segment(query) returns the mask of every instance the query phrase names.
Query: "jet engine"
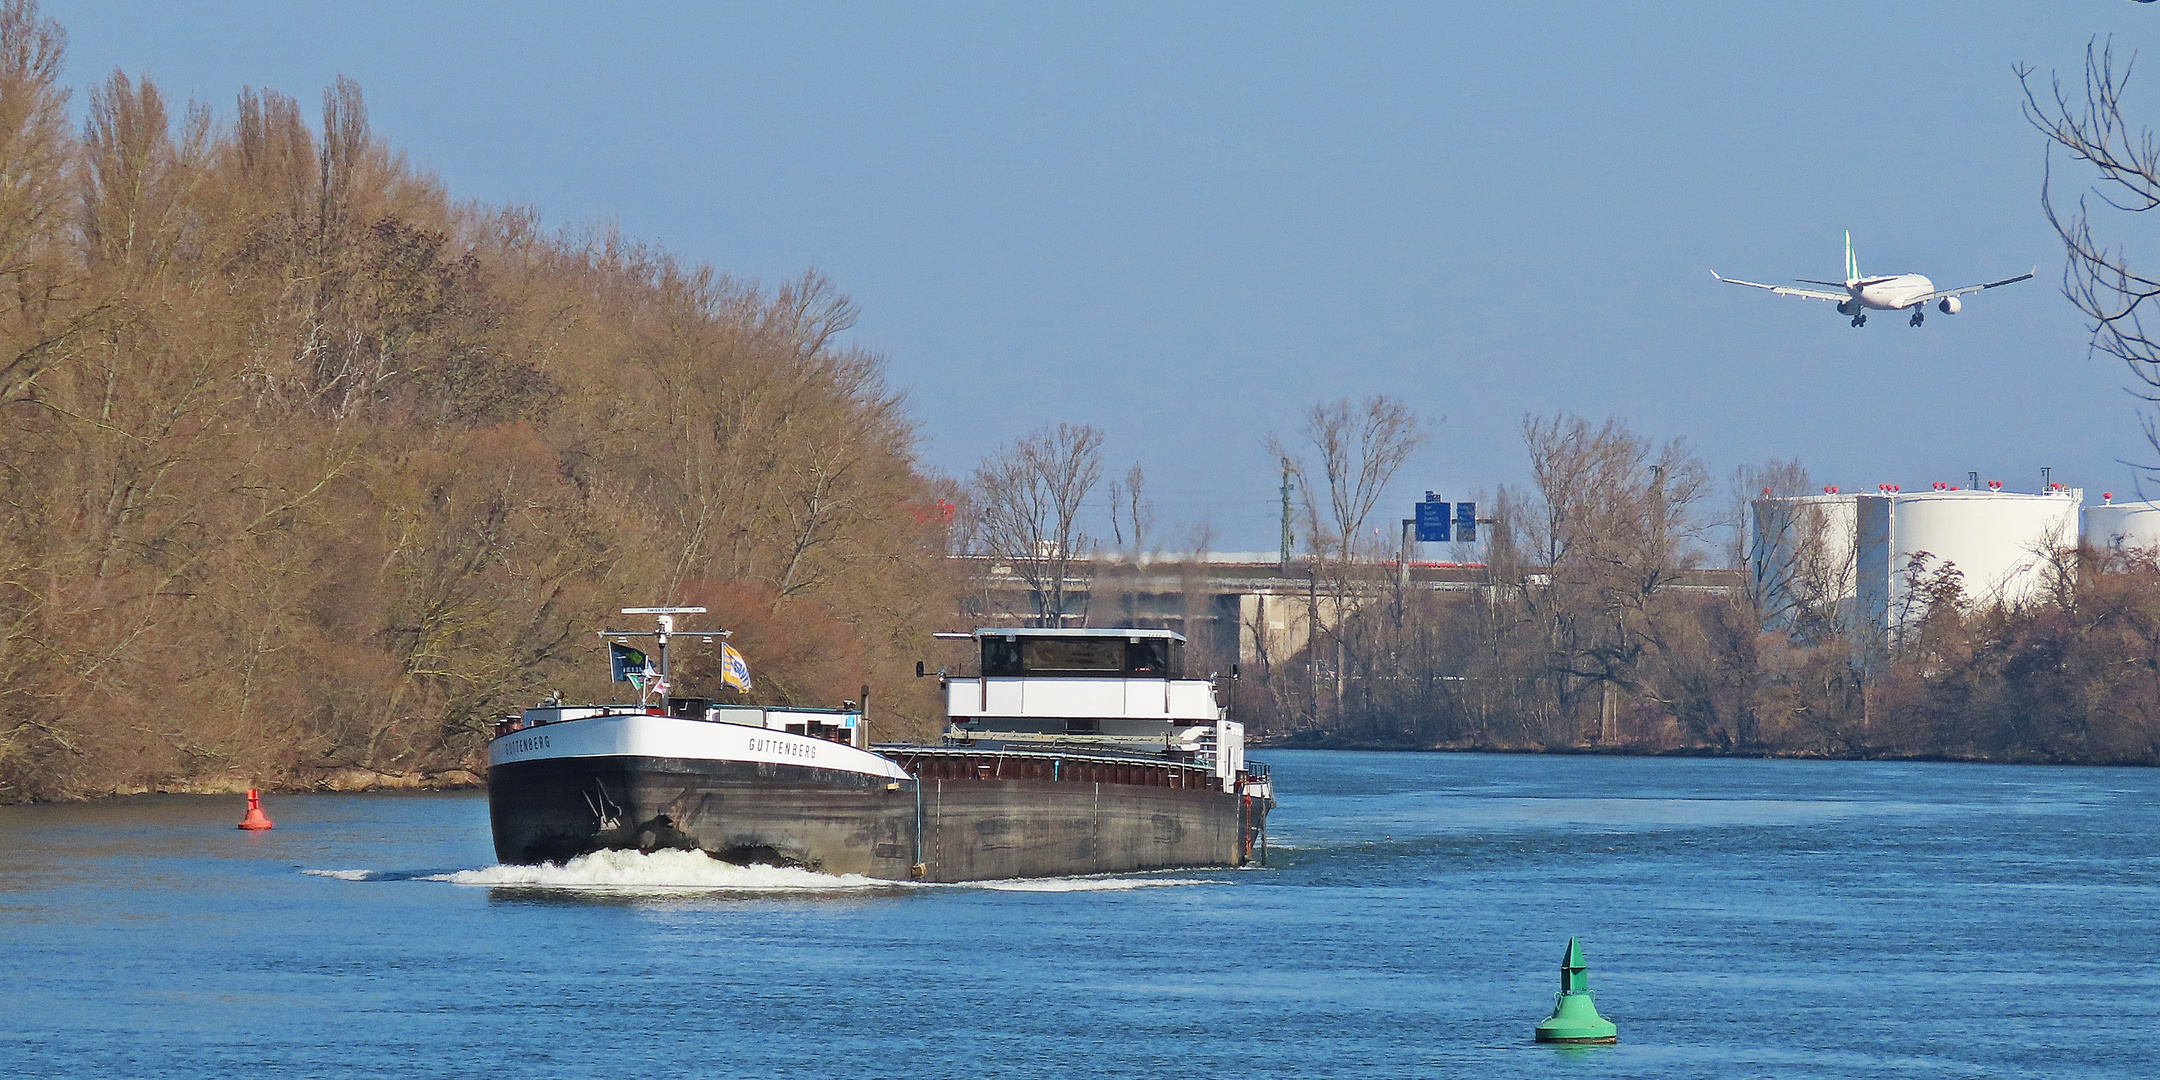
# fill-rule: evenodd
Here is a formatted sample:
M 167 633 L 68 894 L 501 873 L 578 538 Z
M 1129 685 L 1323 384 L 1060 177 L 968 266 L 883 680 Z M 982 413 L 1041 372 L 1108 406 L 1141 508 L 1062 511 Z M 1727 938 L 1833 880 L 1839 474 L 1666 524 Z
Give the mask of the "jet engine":
M 1954 296 L 1942 298 L 1938 304 L 1939 311 L 1947 315 L 1955 315 L 1961 311 L 1962 307 L 1960 298 Z
M 1849 316 L 1853 314 L 1853 301 L 1848 300 L 1839 302 L 1835 306 L 1836 311 L 1840 314 Z

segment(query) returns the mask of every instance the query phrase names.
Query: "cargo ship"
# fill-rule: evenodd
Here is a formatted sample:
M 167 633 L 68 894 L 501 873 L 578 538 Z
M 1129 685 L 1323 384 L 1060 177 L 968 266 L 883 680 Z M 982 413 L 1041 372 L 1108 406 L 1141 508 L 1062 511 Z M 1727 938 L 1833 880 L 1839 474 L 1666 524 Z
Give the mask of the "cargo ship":
M 654 703 L 567 706 L 553 700 L 504 719 L 489 747 L 489 803 L 496 854 L 503 863 L 558 862 L 598 850 L 696 849 L 729 863 L 778 865 L 879 879 L 948 882 L 1244 865 L 1266 859 L 1266 818 L 1274 803 L 1267 767 L 1244 757 L 1244 727 L 1228 718 L 1217 678 L 1187 678 L 1184 636 L 1164 629 L 989 628 L 950 636 L 974 640 L 981 660 L 975 675 L 938 674 L 946 701 L 944 735 L 937 744 L 870 743 L 864 701 L 823 708 L 740 705 L 661 693 Z M 638 636 L 657 640 L 663 686 L 670 637 L 719 637 L 724 631 L 675 630 L 673 617 L 695 609 L 624 609 L 659 615 L 658 631 L 604 631 L 619 643 Z

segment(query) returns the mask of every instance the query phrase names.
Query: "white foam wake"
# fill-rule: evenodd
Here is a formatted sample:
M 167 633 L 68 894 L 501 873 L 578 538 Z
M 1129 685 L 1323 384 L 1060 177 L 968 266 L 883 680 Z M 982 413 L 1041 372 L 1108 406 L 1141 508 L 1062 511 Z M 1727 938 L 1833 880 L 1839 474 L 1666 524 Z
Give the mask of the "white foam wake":
M 599 892 L 836 892 L 906 888 L 980 889 L 1001 892 L 1032 893 L 1113 892 L 1152 888 L 1220 884 L 1211 879 L 1172 877 L 1069 877 L 942 883 L 887 881 L 855 874 L 831 875 L 797 868 L 728 864 L 699 851 L 665 850 L 649 852 L 604 850 L 572 858 L 563 864 L 503 865 L 438 873 L 355 869 L 303 869 L 306 875 L 356 882 L 412 880 L 484 887 L 584 890 Z
M 831 875 L 795 868 L 731 864 L 714 859 L 700 851 L 663 850 L 651 852 L 604 850 L 572 858 L 563 864 L 503 865 L 424 876 L 420 880 L 477 886 L 607 890 L 669 890 L 751 892 L 818 892 L 886 888 L 893 884 L 857 875 Z
M 349 881 L 366 881 L 375 880 L 378 876 L 377 872 L 363 869 L 302 869 L 303 874 Z

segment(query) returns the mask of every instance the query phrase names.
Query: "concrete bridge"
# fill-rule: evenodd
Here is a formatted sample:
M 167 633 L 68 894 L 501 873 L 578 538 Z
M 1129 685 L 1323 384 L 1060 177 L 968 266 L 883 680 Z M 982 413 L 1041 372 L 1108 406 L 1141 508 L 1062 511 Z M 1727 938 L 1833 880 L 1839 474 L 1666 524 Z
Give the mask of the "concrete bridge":
M 1311 560 L 1294 560 L 1287 567 L 1272 553 L 1211 553 L 1196 557 L 1074 560 L 1065 582 L 1064 625 L 1168 628 L 1186 635 L 1196 660 L 1224 670 L 1233 662 L 1252 665 L 1263 656 L 1278 662 L 1302 652 L 1311 642 L 1313 617 L 1329 622 L 1336 604 L 1330 582 L 1316 577 Z M 976 556 L 956 557 L 973 586 L 971 615 L 979 625 L 1037 625 L 1041 616 L 1036 595 L 1008 561 Z M 1361 592 L 1370 599 L 1399 588 L 1422 592 L 1479 592 L 1490 586 L 1488 567 L 1480 563 L 1411 562 L 1406 576 L 1397 562 L 1369 566 Z M 1739 572 L 1713 569 L 1689 572 L 1674 585 L 1680 589 L 1722 591 L 1741 587 Z
M 1303 650 L 1310 641 L 1315 611 L 1324 622 L 1333 614 L 1329 583 L 1315 577 L 1310 560 L 1296 560 L 1286 569 L 1274 553 L 1215 553 L 1193 558 L 1162 557 L 1132 561 L 1107 559 L 1075 560 L 1066 579 L 1065 625 L 1160 627 L 1184 633 L 1195 652 L 1221 668 L 1233 662 L 1251 664 L 1263 655 L 1279 660 Z M 975 616 L 985 625 L 1034 625 L 1040 619 L 1037 597 L 1009 562 L 985 557 L 958 557 L 974 587 Z M 1410 589 L 1475 591 L 1486 586 L 1485 571 L 1481 564 L 1412 563 L 1407 584 Z M 1371 568 L 1374 579 L 1365 587 L 1373 595 L 1402 584 L 1399 566 L 1388 564 Z

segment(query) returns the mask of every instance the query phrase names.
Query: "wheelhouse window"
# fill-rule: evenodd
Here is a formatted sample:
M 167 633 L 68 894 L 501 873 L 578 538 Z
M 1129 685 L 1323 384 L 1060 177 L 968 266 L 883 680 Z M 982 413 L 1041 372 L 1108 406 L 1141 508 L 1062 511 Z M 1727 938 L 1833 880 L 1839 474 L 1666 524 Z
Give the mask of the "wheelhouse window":
M 1071 639 L 1049 638 L 1029 638 L 1021 640 L 1023 668 L 1027 674 L 1078 676 L 1122 675 L 1125 670 L 1126 643 L 1122 639 L 1089 637 Z
M 1161 638 L 1133 639 L 1127 642 L 1125 672 L 1130 675 L 1145 677 L 1167 677 L 1169 669 L 1170 640 Z
M 981 641 L 983 675 L 997 677 L 1032 675 L 1067 677 L 1124 677 L 1180 679 L 1184 677 L 1184 642 L 1165 637 L 1127 638 L 1095 635 L 1067 638 L 1016 635 L 1012 637 L 986 636 Z
M 986 676 L 1016 676 L 1022 674 L 1020 643 L 1012 638 L 986 637 L 981 640 L 982 652 L 982 673 Z

